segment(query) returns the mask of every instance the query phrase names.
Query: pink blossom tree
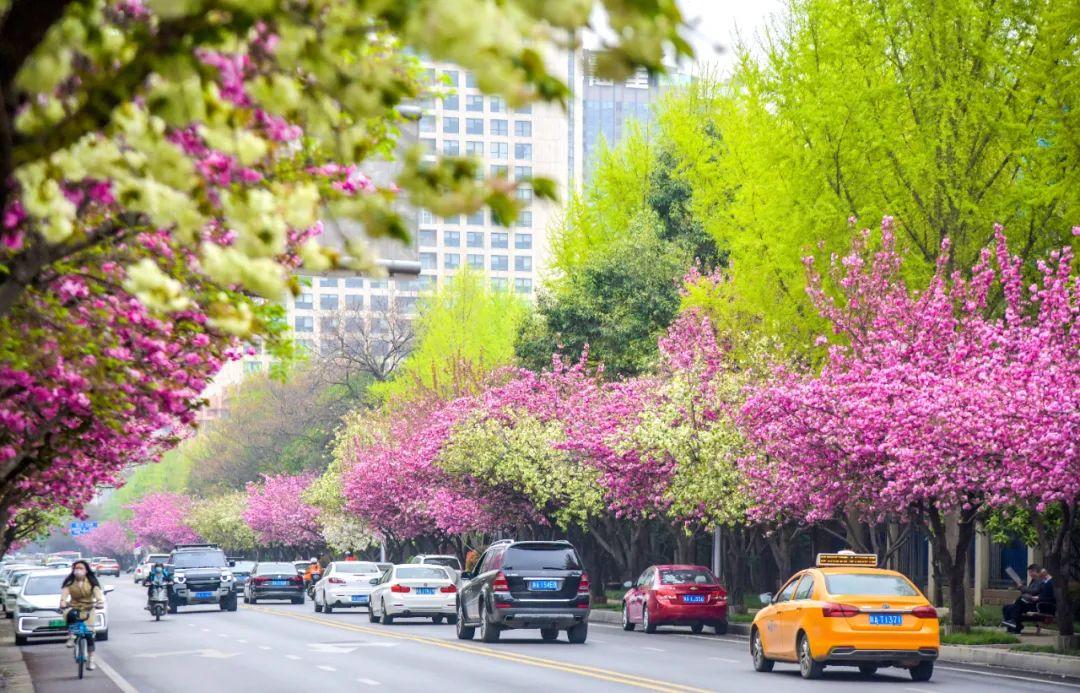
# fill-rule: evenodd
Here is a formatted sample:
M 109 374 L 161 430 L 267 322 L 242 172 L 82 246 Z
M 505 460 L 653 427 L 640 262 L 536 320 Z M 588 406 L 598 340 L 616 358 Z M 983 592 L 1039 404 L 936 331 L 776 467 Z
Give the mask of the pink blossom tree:
M 110 520 L 101 523 L 93 530 L 76 538 L 77 543 L 87 549 L 92 555 L 117 557 L 130 555 L 133 545 L 132 537 L 120 521 Z
M 127 508 L 133 513 L 129 525 L 129 529 L 139 543 L 145 546 L 161 550 L 169 550 L 177 544 L 197 542 L 201 539 L 189 525 L 187 519 L 193 504 L 189 497 L 179 493 L 159 492 L 149 494 Z
M 302 495 L 315 479 L 311 474 L 265 476 L 262 481 L 249 483 L 247 487 L 247 502 L 242 517 L 255 533 L 260 544 L 281 549 L 316 549 L 324 545 L 319 523 L 319 510 L 303 500 Z

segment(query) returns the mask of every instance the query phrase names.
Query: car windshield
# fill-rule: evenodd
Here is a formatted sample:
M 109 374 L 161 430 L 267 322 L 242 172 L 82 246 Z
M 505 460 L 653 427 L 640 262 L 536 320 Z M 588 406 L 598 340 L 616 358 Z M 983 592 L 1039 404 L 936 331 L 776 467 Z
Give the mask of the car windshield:
M 267 563 L 259 563 L 256 568 L 255 572 L 259 574 L 295 574 L 297 571 L 293 563 L 277 562 L 269 562 Z
M 581 570 L 580 563 L 575 551 L 566 545 L 541 544 L 518 544 L 510 547 L 506 550 L 503 560 L 503 570 L 542 570 L 546 569 L 559 570 Z
M 164 563 L 168 561 L 170 555 L 164 554 L 153 554 L 148 556 L 144 563 L 151 564 L 159 562 Z
M 224 567 L 228 566 L 223 552 L 219 551 L 207 550 L 209 551 L 187 551 L 175 553 L 172 557 L 172 564 L 174 568 Z
M 669 585 L 706 584 L 716 584 L 716 579 L 710 571 L 702 569 L 676 569 L 674 570 L 664 570 L 660 572 L 660 584 Z
M 417 566 L 397 568 L 396 577 L 400 579 L 447 579 L 448 576 L 445 570 L 439 567 Z
M 437 565 L 456 569 L 460 569 L 460 564 L 456 557 L 442 556 L 436 556 L 432 557 L 426 557 L 423 561 L 424 564 Z
M 232 569 L 233 572 L 250 573 L 253 569 L 255 565 L 255 561 L 237 561 Z
M 29 596 L 41 595 L 60 594 L 62 590 L 62 584 L 66 576 L 62 575 L 54 575 L 50 576 L 32 576 L 27 582 L 21 594 Z
M 835 595 L 909 596 L 917 596 L 918 592 L 908 581 L 899 576 L 884 574 L 840 574 L 827 574 L 825 578 L 827 593 Z
M 334 563 L 334 571 L 338 573 L 357 574 L 372 574 L 381 572 L 375 563 L 359 562 Z

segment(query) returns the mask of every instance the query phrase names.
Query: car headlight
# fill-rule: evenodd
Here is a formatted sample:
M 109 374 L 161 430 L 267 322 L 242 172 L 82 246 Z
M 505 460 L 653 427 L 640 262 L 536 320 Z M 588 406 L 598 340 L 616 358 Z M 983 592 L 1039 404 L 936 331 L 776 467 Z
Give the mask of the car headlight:
M 17 605 L 18 610 L 23 613 L 32 613 L 38 610 L 37 608 L 30 604 L 25 602 L 18 602 Z
M 184 575 L 182 574 L 176 574 L 174 577 L 174 581 L 177 583 L 184 583 L 186 579 Z
M 233 575 L 229 572 L 224 570 L 221 574 L 221 580 L 224 581 L 228 581 L 233 579 Z

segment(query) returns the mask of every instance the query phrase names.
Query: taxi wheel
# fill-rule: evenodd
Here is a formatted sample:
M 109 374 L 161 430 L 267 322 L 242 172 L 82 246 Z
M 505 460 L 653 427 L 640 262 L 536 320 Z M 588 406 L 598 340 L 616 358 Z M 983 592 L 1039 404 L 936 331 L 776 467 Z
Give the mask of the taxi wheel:
M 860 674 L 866 677 L 870 677 L 875 675 L 878 669 L 878 665 L 868 664 L 863 664 L 858 667 Z
M 824 664 L 815 661 L 812 657 L 809 641 L 805 634 L 800 634 L 798 642 L 798 653 L 800 672 L 804 679 L 820 679 L 824 670 Z
M 656 632 L 657 626 L 650 621 L 649 610 L 647 605 L 643 606 L 642 620 L 643 630 L 647 633 L 652 634 Z
M 933 661 L 923 661 L 908 670 L 913 681 L 928 681 L 932 677 L 934 666 Z
M 690 629 L 693 634 L 698 634 L 702 633 L 704 628 L 703 624 L 699 623 L 696 623 L 691 625 Z
M 755 670 L 759 672 L 771 672 L 774 666 L 774 661 L 766 657 L 764 651 L 759 631 L 755 628 L 751 637 L 751 653 Z

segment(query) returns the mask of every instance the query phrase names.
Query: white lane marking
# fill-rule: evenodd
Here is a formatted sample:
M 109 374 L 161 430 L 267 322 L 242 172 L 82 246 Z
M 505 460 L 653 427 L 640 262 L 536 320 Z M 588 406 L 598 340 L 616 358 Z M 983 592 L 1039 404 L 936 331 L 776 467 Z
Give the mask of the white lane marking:
M 202 628 L 201 631 L 204 632 L 210 632 L 210 629 L 206 628 Z
M 657 652 L 665 652 L 665 650 L 660 648 L 650 647 L 646 646 L 641 649 Z
M 284 656 L 288 659 L 293 660 L 300 660 L 303 658 L 302 657 L 295 655 L 291 654 L 287 654 Z
M 719 661 L 721 662 L 738 664 L 741 661 L 729 658 L 717 657 L 714 656 L 709 658 L 712 660 Z
M 103 660 L 99 655 L 95 655 L 96 663 L 99 668 L 104 672 L 123 693 L 138 693 L 137 689 L 120 674 Z
M 356 682 L 362 683 L 369 686 L 378 686 L 382 684 L 375 680 L 367 678 L 358 678 Z
M 237 639 L 237 642 L 240 643 L 246 643 L 249 642 L 245 639 Z
M 329 672 L 334 672 L 338 670 L 334 667 L 326 665 L 320 665 L 316 667 L 321 670 Z
M 934 693 L 927 689 L 907 687 L 903 690 L 910 691 L 914 693 Z
M 270 650 L 273 649 L 269 646 L 263 645 L 261 645 L 257 647 L 261 650 Z
M 195 624 L 191 623 L 186 624 L 190 627 L 194 628 L 195 626 Z
M 955 667 L 943 666 L 936 664 L 935 668 L 939 670 L 945 670 L 959 672 L 979 676 L 985 676 L 1032 682 L 1065 687 L 1080 689 L 1080 684 L 1022 676 L 967 669 Z
M 229 637 L 227 634 L 221 633 L 222 634 L 218 634 L 218 637 L 224 638 Z

